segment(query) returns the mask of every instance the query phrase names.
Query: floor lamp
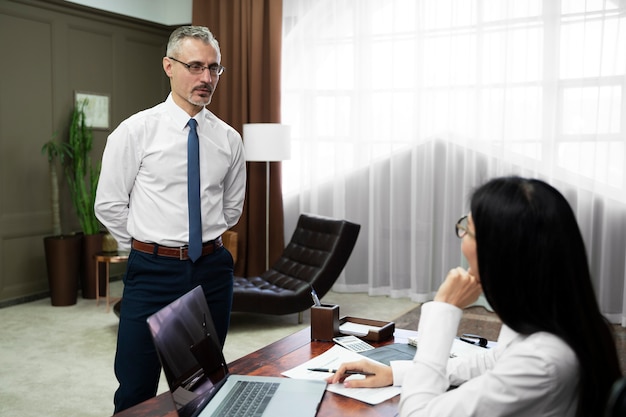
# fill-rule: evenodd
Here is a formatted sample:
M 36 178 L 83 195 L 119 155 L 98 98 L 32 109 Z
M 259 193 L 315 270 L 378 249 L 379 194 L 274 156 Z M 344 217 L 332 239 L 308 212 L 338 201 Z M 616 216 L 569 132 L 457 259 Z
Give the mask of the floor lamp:
M 269 270 L 269 219 L 270 191 L 270 162 L 286 160 L 290 159 L 290 126 L 273 123 L 243 124 L 243 139 L 246 157 L 247 161 L 266 162 L 266 259 L 266 270 Z

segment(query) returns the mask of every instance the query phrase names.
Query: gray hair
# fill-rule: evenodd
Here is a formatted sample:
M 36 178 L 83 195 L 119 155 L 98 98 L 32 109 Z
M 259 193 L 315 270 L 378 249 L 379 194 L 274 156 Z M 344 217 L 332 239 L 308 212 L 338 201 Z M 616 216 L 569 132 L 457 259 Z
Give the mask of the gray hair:
M 178 54 L 181 42 L 187 38 L 193 38 L 198 39 L 212 46 L 215 50 L 218 57 L 218 61 L 221 61 L 221 54 L 219 44 L 217 40 L 209 29 L 203 26 L 183 26 L 174 30 L 170 36 L 167 47 L 166 55 L 174 57 Z

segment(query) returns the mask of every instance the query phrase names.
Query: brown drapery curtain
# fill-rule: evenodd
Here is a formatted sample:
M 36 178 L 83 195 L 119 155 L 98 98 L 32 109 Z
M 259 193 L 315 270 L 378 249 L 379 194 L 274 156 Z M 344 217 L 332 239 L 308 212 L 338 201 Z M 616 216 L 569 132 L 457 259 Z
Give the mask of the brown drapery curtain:
M 280 123 L 280 97 L 282 29 L 282 0 L 193 0 L 192 24 L 209 27 L 220 44 L 222 63 L 227 69 L 221 78 L 209 109 L 242 134 L 244 123 Z M 247 162 L 248 180 L 243 214 L 238 224 L 232 229 L 238 233 L 238 259 L 235 269 L 236 276 L 255 276 L 265 271 L 266 255 L 266 162 Z M 270 162 L 270 188 L 269 265 L 276 261 L 284 249 L 284 224 L 280 162 Z

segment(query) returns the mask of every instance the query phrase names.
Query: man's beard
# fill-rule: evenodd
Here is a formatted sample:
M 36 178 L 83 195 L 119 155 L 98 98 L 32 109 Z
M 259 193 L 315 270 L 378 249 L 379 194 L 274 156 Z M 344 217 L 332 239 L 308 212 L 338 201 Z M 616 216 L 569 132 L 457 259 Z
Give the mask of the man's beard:
M 191 94 L 187 99 L 187 101 L 195 106 L 202 107 L 206 106 L 206 105 L 210 104 L 212 98 L 212 94 L 207 97 L 206 99 L 198 100 L 194 100 L 193 98 L 193 94 Z
M 194 100 L 194 93 L 196 89 L 192 90 L 187 99 L 187 101 L 195 106 L 202 107 L 206 106 L 206 105 L 210 104 L 214 89 L 210 86 L 201 86 L 209 90 L 208 97 L 204 98 L 202 98 L 199 100 Z

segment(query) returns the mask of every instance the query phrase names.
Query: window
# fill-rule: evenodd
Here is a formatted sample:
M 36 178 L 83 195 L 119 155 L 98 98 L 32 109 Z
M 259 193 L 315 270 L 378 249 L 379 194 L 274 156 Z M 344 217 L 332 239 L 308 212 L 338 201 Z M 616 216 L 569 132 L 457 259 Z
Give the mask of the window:
M 442 137 L 465 146 L 566 181 L 600 190 L 606 195 L 626 201 L 625 97 L 623 93 L 626 77 L 626 2 L 620 0 L 392 0 L 318 1 L 292 0 L 284 3 L 283 80 L 283 122 L 292 125 L 294 138 L 292 160 L 285 163 L 284 185 L 286 194 L 341 176 L 408 147 Z

